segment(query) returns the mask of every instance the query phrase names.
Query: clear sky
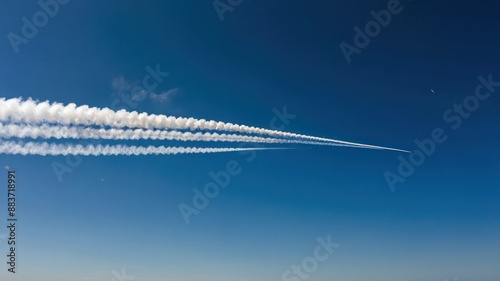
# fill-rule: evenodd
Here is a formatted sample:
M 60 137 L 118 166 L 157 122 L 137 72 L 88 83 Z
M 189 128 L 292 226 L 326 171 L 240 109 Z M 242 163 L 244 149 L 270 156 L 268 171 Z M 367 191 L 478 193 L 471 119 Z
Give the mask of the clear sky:
M 0 225 L 6 225 L 6 167 L 16 171 L 18 188 L 17 267 L 16 279 L 7 270 L 7 228 L 0 227 L 0 280 L 80 281 L 119 280 L 123 268 L 128 276 L 120 280 L 207 281 L 243 280 L 432 281 L 455 280 L 500 281 L 500 246 L 499 123 L 500 88 L 489 83 L 491 95 L 482 99 L 474 98 L 479 84 L 484 98 L 489 88 L 477 79 L 500 81 L 499 4 L 495 1 L 402 1 L 398 4 L 392 1 L 216 1 L 219 14 L 211 1 L 69 1 L 56 4 L 51 4 L 46 23 L 35 31 L 24 28 L 30 38 L 23 37 L 23 19 L 43 21 L 43 9 L 37 1 L 1 1 L 0 6 L 0 98 L 20 97 L 102 107 L 118 106 L 133 111 L 210 119 L 338 139 L 408 149 L 424 157 L 409 176 L 397 170 L 411 155 L 397 152 L 335 147 L 310 147 L 306 149 L 236 153 L 163 156 L 55 157 L 1 155 Z M 178 207 L 182 204 L 193 207 L 194 192 L 215 181 L 209 174 L 227 170 L 228 162 L 233 172 L 226 187 L 187 220 Z M 355 32 L 374 20 L 372 13 L 388 8 L 393 11 L 390 22 L 366 42 Z M 132 99 L 130 88 L 143 83 L 149 68 L 170 73 L 159 75 L 154 93 Z M 319 244 L 328 239 L 341 245 L 330 252 L 322 248 L 323 260 L 310 261 Z M 415 142 L 434 137 L 435 148 L 427 156 Z M 133 144 L 171 145 L 164 141 L 140 141 Z M 285 108 L 290 116 L 283 122 L 276 114 Z M 461 114 L 457 109 L 466 99 L 469 103 Z M 302 275 L 292 272 L 295 265 L 302 268 Z M 344 55 L 345 44 L 353 53 Z

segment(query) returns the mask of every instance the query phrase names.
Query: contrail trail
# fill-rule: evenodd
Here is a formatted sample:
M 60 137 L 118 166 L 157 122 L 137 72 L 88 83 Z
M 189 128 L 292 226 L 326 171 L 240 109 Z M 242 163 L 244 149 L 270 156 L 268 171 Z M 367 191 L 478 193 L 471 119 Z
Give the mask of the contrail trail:
M 28 125 L 8 124 L 4 125 L 0 123 L 0 137 L 5 138 L 31 138 L 35 139 L 39 138 L 48 139 L 50 138 L 63 139 L 69 138 L 74 139 L 99 139 L 122 140 L 167 140 L 190 141 L 210 141 L 233 142 L 249 142 L 272 143 L 294 143 L 286 140 L 253 136 L 232 134 L 205 133 L 199 132 L 195 133 L 180 131 L 154 130 L 148 129 L 127 129 L 103 128 L 73 127 L 58 125 Z
M 210 148 L 188 147 L 142 146 L 112 145 L 92 145 L 56 144 L 29 142 L 25 143 L 21 142 L 6 141 L 8 142 L 0 142 L 0 154 L 42 155 L 43 156 L 50 155 L 54 156 L 61 155 L 73 155 L 96 156 L 125 155 L 167 155 L 184 154 L 207 153 L 237 152 L 241 151 L 258 150 L 266 150 L 287 149 L 285 148 Z
M 119 128 L 125 127 L 132 128 L 155 129 L 200 130 L 211 130 L 237 132 L 241 133 L 266 135 L 274 137 L 290 138 L 335 143 L 354 146 L 370 147 L 374 149 L 387 149 L 379 146 L 357 143 L 279 131 L 247 126 L 202 119 L 175 117 L 171 116 L 132 112 L 128 112 L 124 110 L 114 111 L 108 108 L 98 108 L 85 105 L 77 107 L 73 102 L 67 105 L 59 103 L 39 102 L 29 99 L 24 101 L 18 98 L 8 99 L 2 98 L 0 101 L 0 122 L 10 121 L 13 122 L 22 122 L 30 124 L 49 123 L 56 123 L 64 125 L 109 126 Z M 395 148 L 390 148 L 390 150 L 403 151 Z
M 307 141 L 292 139 L 269 138 L 234 134 L 203 133 L 199 132 L 195 133 L 187 132 L 158 130 L 102 128 L 98 129 L 94 128 L 77 127 L 73 127 L 58 125 L 26 125 L 10 124 L 4 125 L 0 123 L 0 138 L 31 138 L 35 139 L 39 138 L 46 139 L 52 138 L 61 139 L 98 139 L 121 140 L 137 140 L 141 139 L 148 140 L 167 140 L 190 141 L 207 141 L 265 143 L 318 145 L 355 147 L 361 148 L 378 149 L 393 150 L 395 149 L 384 147 L 372 147 L 321 142 Z

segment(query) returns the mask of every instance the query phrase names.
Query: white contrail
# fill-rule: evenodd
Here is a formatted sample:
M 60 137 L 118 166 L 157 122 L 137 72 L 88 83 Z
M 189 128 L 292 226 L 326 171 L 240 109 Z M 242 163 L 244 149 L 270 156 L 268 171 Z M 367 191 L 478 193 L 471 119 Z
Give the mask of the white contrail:
M 254 136 L 231 134 L 223 134 L 203 132 L 198 132 L 194 133 L 182 131 L 152 130 L 150 129 L 127 129 L 105 128 L 97 128 L 54 125 L 48 125 L 44 124 L 40 125 L 8 124 L 5 125 L 0 122 L 0 138 L 31 138 L 35 139 L 39 138 L 46 139 L 52 138 L 61 139 L 99 139 L 122 140 L 167 140 L 190 141 L 210 141 L 233 142 L 248 142 L 271 143 L 294 143 L 287 140 Z
M 132 112 L 128 112 L 124 110 L 114 111 L 108 108 L 98 108 L 85 105 L 77 107 L 73 102 L 67 105 L 59 103 L 39 102 L 29 99 L 24 101 L 18 98 L 6 99 L 2 98 L 0 101 L 0 122 L 10 121 L 13 122 L 22 122 L 32 124 L 37 124 L 45 122 L 66 125 L 108 126 L 120 128 L 124 127 L 149 129 L 208 130 L 227 131 L 251 134 L 256 134 L 267 135 L 275 137 L 290 138 L 336 143 L 354 146 L 360 146 L 377 149 L 387 149 L 382 147 L 364 144 L 317 137 L 279 131 L 221 122 L 210 120 L 190 118 L 178 118 L 171 116 Z M 402 151 L 397 149 L 391 148 L 391 150 Z
M 0 142 L 0 154 L 42 155 L 41 156 L 51 155 L 55 156 L 60 155 L 73 155 L 96 156 L 125 155 L 161 155 L 182 154 L 205 153 L 210 153 L 233 152 L 255 150 L 263 150 L 286 149 L 284 148 L 208 148 L 188 147 L 142 146 L 112 145 L 98 145 L 62 144 L 50 144 L 46 142 L 39 143 L 35 142 L 26 142 L 28 143 L 10 141 L 4 142 Z
M 349 145 L 334 143 L 307 141 L 292 139 L 268 138 L 262 137 L 232 134 L 205 133 L 197 132 L 197 133 L 173 131 L 140 129 L 91 128 L 62 126 L 63 125 L 28 125 L 8 124 L 4 125 L 0 122 L 0 138 L 31 138 L 35 139 L 39 138 L 46 139 L 52 138 L 61 139 L 98 139 L 121 140 L 167 140 L 190 141 L 210 141 L 233 142 L 265 143 L 272 144 L 276 143 L 281 144 L 296 144 L 317 145 L 340 146 L 376 149 L 392 149 L 383 147 L 378 148 L 370 147 Z

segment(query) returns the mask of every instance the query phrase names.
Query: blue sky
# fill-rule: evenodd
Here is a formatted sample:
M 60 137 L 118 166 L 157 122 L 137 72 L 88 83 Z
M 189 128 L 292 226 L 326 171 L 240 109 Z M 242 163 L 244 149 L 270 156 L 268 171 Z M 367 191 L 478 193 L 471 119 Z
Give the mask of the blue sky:
M 400 1 L 401 12 L 392 15 L 390 23 L 348 62 L 338 45 L 344 42 L 354 46 L 355 26 L 362 28 L 373 19 L 369 11 L 387 9 L 389 1 L 243 1 L 220 19 L 211 1 L 74 1 L 59 5 L 59 11 L 16 52 L 7 35 L 11 32 L 22 35 L 22 16 L 31 19 L 42 7 L 35 1 L 5 1 L 1 3 L 0 98 L 20 97 L 110 108 L 115 100 L 122 98 L 117 83 L 128 88 L 142 83 L 148 67 L 170 73 L 154 89 L 156 99 L 148 96 L 127 109 L 142 112 L 211 119 L 266 128 L 284 107 L 295 116 L 283 129 L 292 132 L 418 151 L 415 141 L 431 138 L 434 128 L 441 128 L 447 136 L 414 172 L 391 189 L 383 173 L 397 173 L 400 155 L 410 157 L 397 152 L 331 147 L 276 151 L 258 151 L 254 155 L 237 153 L 163 156 L 53 157 L 0 155 L 0 166 L 14 169 L 18 177 L 18 280 L 110 280 L 123 269 L 136 280 L 192 281 L 197 280 L 282 280 L 283 273 L 313 254 L 319 239 L 329 237 L 340 246 L 308 276 L 307 280 L 388 281 L 499 280 L 500 232 L 498 123 L 499 89 L 481 103 L 455 130 L 442 114 L 475 93 L 479 76 L 500 81 L 497 2 L 471 3 L 444 1 Z M 192 204 L 194 188 L 201 189 L 213 180 L 208 173 L 223 171 L 231 160 L 242 170 L 230 179 L 229 185 L 187 224 L 179 210 L 179 203 Z M 0 280 L 14 280 L 2 261 Z M 70 170 L 58 177 L 53 166 L 62 165 Z M 0 236 L 2 257 L 6 251 L 5 236 Z M 7 201 L 5 192 L 0 192 L 0 207 Z M 144 141 L 137 144 L 165 145 L 157 141 Z M 1 211 L 0 219 L 5 222 L 7 212 Z

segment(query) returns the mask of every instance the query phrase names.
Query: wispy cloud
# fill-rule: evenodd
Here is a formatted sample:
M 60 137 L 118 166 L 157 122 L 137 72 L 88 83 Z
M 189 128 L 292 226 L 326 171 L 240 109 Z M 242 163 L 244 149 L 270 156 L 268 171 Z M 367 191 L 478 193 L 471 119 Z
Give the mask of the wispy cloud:
M 156 101 L 162 103 L 170 102 L 170 101 L 174 95 L 176 95 L 178 92 L 178 88 L 175 88 L 170 90 L 160 93 L 162 94 L 157 94 L 153 92 L 151 93 L 150 94 L 150 98 L 154 101 Z
M 112 95 L 119 96 L 120 96 L 131 93 L 131 100 L 136 101 L 142 101 L 148 93 L 149 92 L 144 89 L 139 91 L 134 91 L 132 94 L 132 88 L 140 83 L 138 82 L 130 82 L 126 80 L 121 76 L 113 79 L 111 84 L 113 91 Z
M 167 91 L 164 91 L 158 94 L 152 90 L 154 89 L 147 90 L 143 88 L 142 90 L 133 90 L 140 82 L 131 82 L 126 80 L 121 76 L 113 79 L 111 84 L 113 91 L 112 95 L 121 96 L 126 94 L 130 94 L 130 99 L 133 101 L 143 101 L 148 95 L 151 100 L 156 102 L 163 103 L 169 102 L 174 95 L 178 93 L 179 88 L 174 88 Z
M 123 92 L 124 91 L 129 91 L 131 87 L 131 84 L 127 83 L 123 77 L 118 77 L 114 79 L 113 79 L 111 84 L 114 91 L 114 94 L 119 94 Z

